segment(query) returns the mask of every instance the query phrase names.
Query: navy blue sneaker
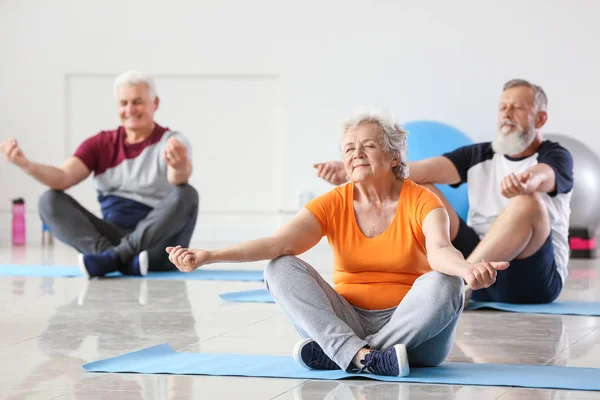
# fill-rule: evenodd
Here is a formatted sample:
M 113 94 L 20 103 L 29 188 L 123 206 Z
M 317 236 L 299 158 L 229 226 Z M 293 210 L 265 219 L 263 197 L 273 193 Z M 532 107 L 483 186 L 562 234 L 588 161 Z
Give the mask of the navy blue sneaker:
M 144 250 L 134 257 L 125 265 L 120 268 L 120 272 L 124 275 L 139 276 L 143 276 L 147 275 L 149 266 L 148 253 L 146 250 Z
M 79 266 L 83 275 L 89 278 L 106 276 L 107 273 L 118 271 L 122 264 L 120 257 L 114 250 L 108 250 L 98 254 L 79 254 Z
M 335 370 L 341 368 L 325 354 L 320 346 L 312 339 L 304 339 L 297 343 L 294 348 L 293 355 L 294 359 L 298 364 L 307 369 L 324 370 Z
M 385 350 L 370 350 L 370 352 L 365 355 L 365 359 L 360 361 L 363 365 L 362 369 L 358 372 L 365 372 L 377 375 L 388 376 L 407 376 L 410 371 L 407 352 L 404 344 L 398 344 Z

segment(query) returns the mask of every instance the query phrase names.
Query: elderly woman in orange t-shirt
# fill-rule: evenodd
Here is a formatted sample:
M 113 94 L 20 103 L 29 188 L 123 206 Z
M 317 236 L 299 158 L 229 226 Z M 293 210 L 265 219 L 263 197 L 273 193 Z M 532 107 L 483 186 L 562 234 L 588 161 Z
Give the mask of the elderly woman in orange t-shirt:
M 410 366 L 435 366 L 443 362 L 452 348 L 455 330 L 463 305 L 463 280 L 473 289 L 485 288 L 494 283 L 497 269 L 508 268 L 508 262 L 482 262 L 471 264 L 452 246 L 449 235 L 449 217 L 440 199 L 430 190 L 407 179 L 406 132 L 390 118 L 375 113 L 356 116 L 343 125 L 342 153 L 345 169 L 350 182 L 310 201 L 295 217 L 271 236 L 214 251 L 168 247 L 169 259 L 182 271 L 191 271 L 202 265 L 218 262 L 240 262 L 272 260 L 265 269 L 266 286 L 277 303 L 303 338 L 294 348 L 294 358 L 302 366 L 313 369 L 340 369 L 392 376 L 406 376 Z M 323 236 L 327 237 L 334 254 L 334 287 L 330 286 L 311 265 L 296 257 L 317 244 Z

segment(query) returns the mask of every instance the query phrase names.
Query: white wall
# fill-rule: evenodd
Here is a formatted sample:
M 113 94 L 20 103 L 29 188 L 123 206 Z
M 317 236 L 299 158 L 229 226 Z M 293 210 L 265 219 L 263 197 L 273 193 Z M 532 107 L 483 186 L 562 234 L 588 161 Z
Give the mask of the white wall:
M 549 119 L 546 131 L 572 135 L 600 153 L 600 137 L 595 131 L 596 94 L 600 92 L 600 23 L 600 2 L 593 0 L 417 1 L 316 1 L 292 2 L 271 0 L 241 1 L 175 1 L 152 4 L 140 0 L 91 2 L 87 1 L 0 0 L 0 138 L 17 137 L 29 158 L 54 165 L 62 162 L 83 138 L 103 129 L 114 129 L 118 122 L 113 108 L 111 78 L 123 70 L 134 68 L 156 75 L 162 103 L 156 121 L 181 131 L 193 141 L 196 168 L 194 178 L 203 199 L 195 240 L 238 240 L 268 233 L 290 215 L 279 211 L 296 209 L 298 192 L 323 193 L 329 186 L 315 178 L 311 163 L 337 157 L 338 122 L 359 107 L 391 109 L 401 122 L 425 118 L 451 123 L 477 140 L 489 140 L 493 135 L 497 102 L 503 82 L 518 76 L 543 85 L 549 97 Z M 34 211 L 37 198 L 44 188 L 5 163 L 0 161 L 0 242 L 10 239 L 10 199 L 21 195 L 27 199 L 30 242 L 39 241 L 39 222 Z M 88 181 L 72 191 L 86 206 L 97 210 Z

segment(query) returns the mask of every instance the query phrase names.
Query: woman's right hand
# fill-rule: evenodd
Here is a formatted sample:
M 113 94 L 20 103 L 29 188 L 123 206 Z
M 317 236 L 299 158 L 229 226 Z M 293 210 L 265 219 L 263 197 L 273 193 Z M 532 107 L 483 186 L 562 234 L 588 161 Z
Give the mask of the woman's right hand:
M 497 270 L 503 270 L 509 267 L 509 262 L 490 262 L 486 260 L 482 260 L 481 262 L 471 264 L 466 270 L 463 278 L 471 289 L 476 290 L 487 288 L 493 284 L 496 280 Z
M 174 247 L 168 246 L 165 251 L 169 254 L 169 259 L 181 272 L 191 272 L 201 266 L 209 263 L 210 259 L 210 252 L 204 250 L 183 248 L 179 246 Z
M 317 176 L 334 185 L 340 185 L 348 181 L 348 178 L 342 162 L 340 161 L 328 161 L 330 162 L 318 163 L 312 166 L 317 169 Z

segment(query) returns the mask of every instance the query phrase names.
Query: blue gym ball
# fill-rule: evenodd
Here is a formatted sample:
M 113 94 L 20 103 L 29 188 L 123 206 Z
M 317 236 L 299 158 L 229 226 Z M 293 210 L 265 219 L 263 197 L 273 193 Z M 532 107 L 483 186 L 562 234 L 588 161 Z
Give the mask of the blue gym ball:
M 407 143 L 407 155 L 408 161 L 416 161 L 431 157 L 438 156 L 462 146 L 473 144 L 473 140 L 456 128 L 444 123 L 433 121 L 413 121 L 402 125 L 409 133 Z M 469 207 L 467 189 L 467 185 L 463 184 L 458 188 L 454 189 L 448 185 L 436 185 L 442 193 L 445 196 L 461 218 L 466 221 Z

